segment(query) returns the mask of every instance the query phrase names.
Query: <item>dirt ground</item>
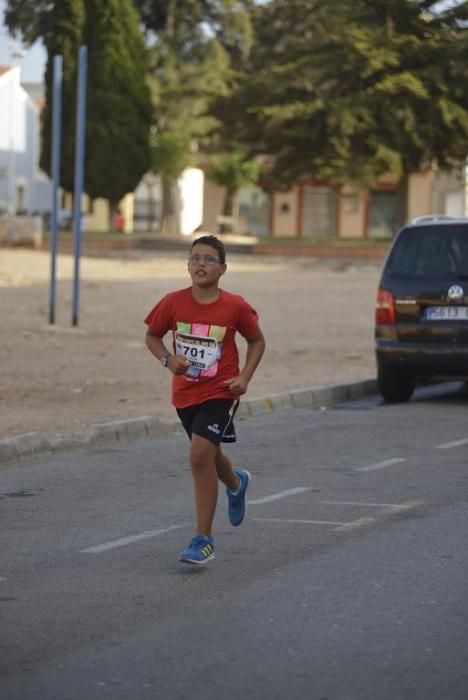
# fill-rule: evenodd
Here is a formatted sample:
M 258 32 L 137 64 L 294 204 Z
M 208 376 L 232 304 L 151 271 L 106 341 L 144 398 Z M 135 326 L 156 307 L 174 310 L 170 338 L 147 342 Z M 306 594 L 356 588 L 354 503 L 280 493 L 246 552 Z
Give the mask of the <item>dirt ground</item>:
M 154 415 L 171 422 L 177 418 L 170 404 L 170 374 L 159 365 L 145 347 L 143 317 L 164 293 L 189 285 L 184 254 L 172 252 L 134 252 L 112 257 L 82 258 L 79 326 L 71 326 L 73 257 L 61 255 L 57 258 L 57 299 L 56 324 L 48 324 L 50 254 L 40 251 L 2 248 L 0 252 L 0 369 L 0 439 L 32 431 L 44 431 L 50 434 L 72 433 L 89 427 L 94 423 Z M 336 263 L 304 258 L 259 257 L 233 254 L 228 260 L 228 270 L 221 286 L 246 297 L 258 311 L 267 342 L 267 352 L 249 388 L 248 397 L 253 398 L 298 389 L 375 377 L 373 349 L 373 310 L 380 264 Z M 245 346 L 240 338 L 241 357 Z

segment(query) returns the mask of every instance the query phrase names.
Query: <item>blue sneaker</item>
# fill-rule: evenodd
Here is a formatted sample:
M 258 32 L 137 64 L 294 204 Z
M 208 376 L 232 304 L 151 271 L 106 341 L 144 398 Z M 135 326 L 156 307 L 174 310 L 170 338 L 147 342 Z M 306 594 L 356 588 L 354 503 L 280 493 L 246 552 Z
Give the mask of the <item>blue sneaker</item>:
M 240 485 L 237 491 L 233 492 L 226 488 L 226 492 L 228 500 L 228 513 L 230 521 L 233 526 L 239 526 L 243 521 L 246 511 L 246 493 L 251 477 L 250 473 L 246 470 L 235 470 L 235 472 L 239 477 L 240 481 Z
M 203 534 L 197 534 L 192 540 L 189 546 L 180 554 L 179 561 L 185 563 L 200 565 L 204 564 L 215 557 L 214 552 L 214 539 L 208 537 Z

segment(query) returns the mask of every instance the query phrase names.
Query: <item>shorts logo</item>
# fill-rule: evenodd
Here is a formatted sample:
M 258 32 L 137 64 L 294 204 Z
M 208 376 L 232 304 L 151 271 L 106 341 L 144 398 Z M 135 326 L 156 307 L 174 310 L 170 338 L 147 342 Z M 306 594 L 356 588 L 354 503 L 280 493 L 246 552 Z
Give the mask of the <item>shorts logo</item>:
M 214 424 L 212 425 L 207 426 L 207 429 L 213 432 L 218 435 L 220 434 L 219 424 Z

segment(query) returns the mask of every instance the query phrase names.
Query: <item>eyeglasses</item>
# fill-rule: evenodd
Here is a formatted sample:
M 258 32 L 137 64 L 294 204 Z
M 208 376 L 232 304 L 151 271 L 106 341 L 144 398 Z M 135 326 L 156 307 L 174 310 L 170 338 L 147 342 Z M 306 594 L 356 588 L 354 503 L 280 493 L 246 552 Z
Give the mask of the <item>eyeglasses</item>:
M 202 262 L 208 265 L 214 265 L 220 262 L 220 258 L 209 254 L 205 255 L 195 254 L 191 254 L 188 259 L 190 263 L 194 264 L 198 264 Z

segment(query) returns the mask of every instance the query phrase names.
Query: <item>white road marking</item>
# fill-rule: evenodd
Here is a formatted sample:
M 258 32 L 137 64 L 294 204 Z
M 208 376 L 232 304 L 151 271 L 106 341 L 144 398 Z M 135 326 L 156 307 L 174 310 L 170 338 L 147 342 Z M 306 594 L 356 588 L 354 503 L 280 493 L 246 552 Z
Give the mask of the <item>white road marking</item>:
M 288 523 L 297 524 L 327 525 L 332 526 L 341 526 L 347 524 L 340 521 L 325 521 L 319 520 L 297 519 L 268 518 L 252 518 L 251 520 L 257 521 L 268 522 Z
M 376 522 L 374 518 L 361 518 L 349 522 L 333 521 L 310 520 L 302 519 L 263 518 L 253 518 L 252 520 L 256 521 L 277 523 L 281 524 L 285 523 L 294 524 L 309 524 L 314 525 L 333 526 L 334 531 L 347 531 L 375 523 Z
M 368 518 L 363 518 L 357 519 L 353 521 L 339 525 L 339 526 L 334 528 L 335 531 L 347 531 L 360 528 L 369 525 L 373 524 L 377 521 L 373 518 Z
M 355 471 L 363 472 L 367 472 L 382 469 L 408 460 L 405 458 L 393 458 L 387 460 L 362 467 L 356 468 Z
M 274 518 L 262 518 L 258 517 L 251 520 L 263 522 L 315 525 L 324 526 L 333 526 L 333 530 L 339 532 L 344 532 L 353 530 L 370 525 L 375 524 L 378 519 L 371 517 L 364 517 L 344 522 L 338 521 L 300 519 Z M 345 501 L 320 501 L 320 504 L 376 507 L 388 510 L 392 512 L 398 512 L 412 509 L 423 505 L 424 501 L 416 500 L 399 504 L 351 502 Z
M 100 553 L 115 548 L 135 543 L 135 542 L 164 534 L 173 530 L 182 528 L 182 525 L 173 525 L 166 528 L 162 528 L 155 530 L 148 530 L 132 535 L 97 545 L 81 550 L 81 553 Z
M 468 444 L 468 438 L 458 440 L 442 444 L 436 446 L 437 449 L 448 449 L 466 444 Z
M 424 504 L 424 501 L 416 500 L 415 501 L 411 501 L 400 504 L 376 503 L 357 502 L 339 501 L 320 501 L 321 504 L 336 505 L 343 505 L 365 507 L 379 508 L 383 508 L 392 510 L 397 511 L 406 510 L 414 508 Z
M 367 507 L 383 507 L 388 508 L 399 507 L 398 504 L 374 503 L 353 502 L 349 501 L 320 501 L 321 504 L 338 505 L 360 506 Z
M 281 499 L 290 496 L 305 492 L 312 490 L 312 487 L 298 487 L 290 489 L 281 492 L 249 501 L 248 500 L 248 505 L 257 505 Z

